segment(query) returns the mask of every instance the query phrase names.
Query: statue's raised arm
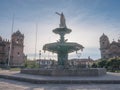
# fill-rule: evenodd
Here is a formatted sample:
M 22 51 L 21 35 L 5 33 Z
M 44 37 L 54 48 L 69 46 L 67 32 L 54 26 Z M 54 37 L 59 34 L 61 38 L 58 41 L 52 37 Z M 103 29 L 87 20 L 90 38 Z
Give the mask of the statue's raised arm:
M 60 16 L 60 23 L 59 27 L 62 28 L 66 28 L 66 23 L 65 18 L 63 13 L 59 14 L 61 13 L 56 12 L 56 14 Z

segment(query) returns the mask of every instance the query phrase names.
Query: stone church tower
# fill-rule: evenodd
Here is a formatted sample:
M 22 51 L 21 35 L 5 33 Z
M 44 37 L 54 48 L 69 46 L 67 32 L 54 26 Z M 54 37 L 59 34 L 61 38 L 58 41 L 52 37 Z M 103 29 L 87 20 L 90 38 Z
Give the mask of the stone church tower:
M 15 66 L 19 67 L 20 65 L 20 67 L 24 65 L 24 63 L 27 58 L 24 54 L 23 50 L 24 52 L 24 36 L 19 30 L 15 32 L 12 34 L 12 40 L 10 41 L 6 39 L 7 40 L 1 38 L 3 37 L 0 37 L 0 66 L 5 66 L 9 64 L 11 67 L 17 67 Z M 9 58 L 10 55 L 10 60 Z M 11 43 L 12 41 L 12 45 Z
M 12 34 L 12 44 L 11 57 L 10 65 L 13 66 L 22 66 L 23 65 L 25 60 L 25 56 L 23 52 L 24 48 L 24 44 L 23 46 L 24 40 L 24 35 L 22 34 L 21 33 L 19 30 L 18 31 Z
M 100 48 L 101 54 L 101 58 L 107 58 L 109 57 L 105 54 L 109 51 L 106 49 L 108 49 L 110 45 L 109 39 L 103 32 L 103 34 L 100 38 Z
M 112 41 L 110 44 L 109 39 L 104 33 L 100 38 L 100 46 L 101 58 L 103 59 L 107 59 L 116 57 L 120 57 L 120 41 L 118 38 L 118 42 L 116 41 Z

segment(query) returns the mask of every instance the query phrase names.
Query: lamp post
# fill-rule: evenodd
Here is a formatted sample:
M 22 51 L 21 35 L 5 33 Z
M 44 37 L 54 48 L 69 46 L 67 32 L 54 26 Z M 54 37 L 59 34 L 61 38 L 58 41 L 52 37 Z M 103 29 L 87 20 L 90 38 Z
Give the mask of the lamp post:
M 76 55 L 77 53 L 78 59 L 80 59 L 81 55 L 82 54 L 77 52 Z
M 41 50 L 39 50 L 39 66 L 40 68 L 40 64 L 41 56 Z
M 77 63 L 81 68 L 82 65 L 80 60 L 81 54 L 80 52 L 76 52 L 79 62 L 78 60 Z

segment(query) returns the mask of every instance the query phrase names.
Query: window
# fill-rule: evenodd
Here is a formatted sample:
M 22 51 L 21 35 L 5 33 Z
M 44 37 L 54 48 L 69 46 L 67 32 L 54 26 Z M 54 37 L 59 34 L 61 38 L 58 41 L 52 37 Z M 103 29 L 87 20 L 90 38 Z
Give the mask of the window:
M 101 51 L 104 53 L 105 53 L 105 50 Z
M 18 38 L 16 41 L 17 45 L 19 41 L 19 40 Z
M 18 51 L 17 55 L 20 56 L 20 53 Z

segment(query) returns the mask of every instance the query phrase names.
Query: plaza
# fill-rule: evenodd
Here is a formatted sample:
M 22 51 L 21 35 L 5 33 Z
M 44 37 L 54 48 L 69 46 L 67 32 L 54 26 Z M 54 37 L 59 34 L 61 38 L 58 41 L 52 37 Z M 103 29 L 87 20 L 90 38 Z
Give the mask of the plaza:
M 92 0 L 94 1 L 86 0 L 35 0 L 1 0 L 0 3 L 0 90 L 120 90 L 120 28 L 120 1 L 116 0 Z
M 120 85 L 118 84 L 86 84 L 88 85 L 81 84 L 83 85 L 79 84 L 71 84 L 73 85 L 69 84 L 58 84 L 60 85 L 52 84 L 40 84 L 42 85 L 38 84 L 33 84 L 22 82 L 15 81 L 3 79 L 0 79 L 0 90 L 120 90 Z
M 0 71 L 0 90 L 120 90 L 120 74 L 118 73 L 107 73 L 107 75 L 106 76 L 98 77 L 73 77 L 75 78 L 71 77 L 72 78 L 66 77 L 53 77 L 53 78 L 41 76 L 33 75 L 20 74 L 19 71 L 13 71 L 4 70 Z M 77 80 L 98 80 L 98 81 L 102 80 L 111 81 L 111 80 L 119 82 L 119 83 L 116 84 L 110 83 L 109 82 L 105 84 L 105 83 L 98 84 L 93 83 L 89 83 L 83 84 L 85 83 L 79 84 L 80 83 L 74 84 L 71 83 L 67 84 L 63 84 L 49 83 L 39 84 L 37 83 L 36 85 L 35 81 L 33 82 L 26 82 L 25 79 L 18 80 L 17 81 L 16 76 L 18 79 L 19 77 L 26 78 L 38 81 L 39 80 L 54 80 L 52 79 L 57 80 L 55 79 L 64 80 L 62 79 L 67 80 L 74 80 L 72 79 Z M 7 78 L 6 80 L 5 77 L 1 77 L 1 75 L 6 76 Z M 8 76 L 12 76 L 15 77 L 14 79 Z
M 16 71 L 2 70 L 4 71 L 0 71 L 0 78 L 8 79 L 13 80 L 19 81 L 32 83 L 37 84 L 120 84 L 120 73 L 111 73 L 109 72 L 105 75 L 104 76 L 90 77 L 87 76 L 87 77 L 67 76 L 55 76 L 51 77 L 53 76 L 36 75 L 25 74 L 21 74 L 20 71 Z
M 120 85 L 118 84 L 99 84 L 101 85 L 97 84 L 98 85 L 94 84 L 81 85 L 75 84 L 70 85 L 72 84 L 68 85 L 70 84 L 63 84 L 65 85 L 61 84 L 58 85 L 54 84 L 56 85 L 52 84 L 44 84 L 46 85 L 42 84 L 42 85 L 37 84 L 33 84 L 22 82 L 15 81 L 3 79 L 0 79 L 0 90 L 118 90 L 120 89 Z

